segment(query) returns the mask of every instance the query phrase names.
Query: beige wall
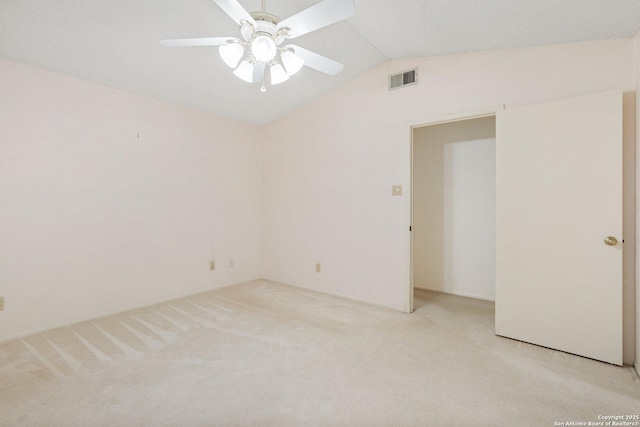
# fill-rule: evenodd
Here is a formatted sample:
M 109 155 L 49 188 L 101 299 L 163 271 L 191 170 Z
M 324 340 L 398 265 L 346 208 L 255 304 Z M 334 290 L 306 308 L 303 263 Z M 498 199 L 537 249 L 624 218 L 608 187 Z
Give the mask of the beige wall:
M 636 107 L 636 147 L 640 140 L 640 32 L 635 38 L 635 67 L 634 65 L 635 75 Z M 635 317 L 636 321 L 635 334 L 636 338 L 635 365 L 636 369 L 640 374 L 640 288 L 637 283 L 640 283 L 640 264 L 636 255 L 636 275 L 635 298 L 636 304 Z M 636 224 L 638 224 L 637 215 L 640 211 L 640 198 L 637 191 L 640 190 L 640 173 L 636 172 Z M 640 171 L 640 150 L 636 149 L 636 171 Z M 640 227 L 636 226 L 636 254 L 638 253 L 638 246 L 640 243 L 640 238 L 637 237 L 640 232 Z
M 269 126 L 263 150 L 263 277 L 399 309 L 405 309 L 409 267 L 408 235 L 409 139 L 408 125 L 450 113 L 481 109 L 499 104 L 509 107 L 615 89 L 634 90 L 633 39 L 474 53 L 388 62 L 336 90 L 295 111 Z M 387 74 L 412 68 L 419 66 L 419 84 L 390 92 L 387 88 Z M 402 197 L 391 197 L 392 184 L 404 184 L 405 191 Z M 322 273 L 315 273 L 315 262 L 322 262 Z
M 5 60 L 0 61 L 0 291 L 5 298 L 5 310 L 0 313 L 0 340 L 126 309 L 260 277 L 260 149 L 254 129 L 235 122 Z M 215 255 L 218 270 L 209 272 L 209 261 Z M 228 268 L 228 259 L 235 258 L 235 268 Z
M 634 365 L 636 343 L 635 332 L 635 281 L 636 269 L 635 250 L 636 246 L 635 227 L 635 212 L 636 190 L 635 182 L 636 178 L 635 172 L 636 166 L 635 141 L 636 125 L 636 95 L 635 91 L 630 91 L 623 94 L 623 221 L 623 234 L 625 250 L 623 252 L 623 345 L 624 363 L 628 365 Z
M 496 175 L 495 116 L 477 119 L 420 127 L 413 130 L 413 255 L 414 287 L 491 300 L 495 300 L 495 239 Z

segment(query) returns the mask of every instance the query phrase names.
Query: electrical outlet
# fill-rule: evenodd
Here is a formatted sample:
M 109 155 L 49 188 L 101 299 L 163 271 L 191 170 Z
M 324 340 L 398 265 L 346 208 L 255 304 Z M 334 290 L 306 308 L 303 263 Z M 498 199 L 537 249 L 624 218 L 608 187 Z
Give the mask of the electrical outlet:
M 229 262 L 229 268 L 234 268 L 235 264 L 235 263 L 234 259 L 230 259 Z
M 321 265 L 320 263 L 316 263 L 316 273 L 320 273 L 321 271 Z
M 0 311 L 3 311 L 4 309 L 4 297 L 0 297 Z
M 210 271 L 214 271 L 215 269 L 215 261 L 210 261 Z

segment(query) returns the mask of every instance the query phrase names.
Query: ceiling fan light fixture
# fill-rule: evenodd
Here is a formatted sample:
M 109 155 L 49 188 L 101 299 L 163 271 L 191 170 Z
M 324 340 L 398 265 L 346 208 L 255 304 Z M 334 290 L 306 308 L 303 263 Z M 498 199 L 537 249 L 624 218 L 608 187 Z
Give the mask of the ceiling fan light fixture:
M 258 61 L 266 63 L 270 61 L 275 57 L 277 52 L 277 48 L 275 43 L 270 36 L 266 35 L 257 35 L 251 44 L 251 50 L 254 56 Z
M 291 50 L 284 50 L 281 54 L 281 59 L 286 72 L 289 76 L 293 76 L 295 74 L 301 69 L 304 64 L 304 60 L 298 56 Z
M 243 60 L 240 64 L 236 69 L 234 73 L 237 77 L 249 83 L 253 83 L 253 64 L 247 60 Z
M 161 40 L 162 45 L 174 47 L 187 46 L 219 46 L 219 53 L 224 62 L 234 69 L 233 73 L 239 78 L 250 83 L 261 83 L 261 91 L 266 91 L 265 83 L 268 77 L 272 85 L 277 85 L 287 80 L 304 66 L 311 68 L 329 75 L 335 75 L 343 69 L 344 65 L 298 46 L 291 44 L 281 46 L 288 39 L 294 39 L 348 18 L 355 14 L 355 0 L 319 0 L 312 6 L 282 20 L 277 16 L 266 12 L 266 0 L 262 0 L 262 11 L 249 13 L 237 0 L 213 0 L 239 27 L 240 37 L 213 37 Z
M 220 56 L 227 65 L 232 68 L 237 68 L 238 64 L 244 53 L 244 49 L 242 45 L 236 41 L 233 41 L 225 45 L 220 46 L 219 49 Z
M 277 62 L 270 66 L 271 85 L 276 85 L 281 83 L 289 79 L 289 76 L 281 64 Z

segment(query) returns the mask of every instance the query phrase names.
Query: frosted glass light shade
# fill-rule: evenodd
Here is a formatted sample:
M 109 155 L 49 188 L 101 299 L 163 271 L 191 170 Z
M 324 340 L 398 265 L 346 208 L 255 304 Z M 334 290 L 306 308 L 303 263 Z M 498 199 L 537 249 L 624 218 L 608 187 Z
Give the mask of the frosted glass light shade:
M 254 39 L 251 45 L 251 50 L 254 56 L 258 61 L 267 63 L 272 60 L 275 56 L 277 52 L 277 48 L 274 42 L 270 37 L 264 36 L 259 36 Z
M 241 62 L 237 69 L 233 72 L 237 77 L 249 83 L 253 83 L 253 64 L 245 60 Z
M 270 67 L 271 83 L 272 85 L 276 85 L 285 81 L 289 79 L 289 77 L 286 72 L 282 65 L 277 63 Z
M 244 52 L 243 47 L 238 43 L 233 42 L 225 45 L 220 46 L 219 49 L 220 56 L 227 65 L 232 68 L 236 68 Z
M 288 75 L 291 76 L 298 72 L 304 64 L 304 60 L 291 51 L 285 51 L 281 53 L 281 58 L 285 69 Z

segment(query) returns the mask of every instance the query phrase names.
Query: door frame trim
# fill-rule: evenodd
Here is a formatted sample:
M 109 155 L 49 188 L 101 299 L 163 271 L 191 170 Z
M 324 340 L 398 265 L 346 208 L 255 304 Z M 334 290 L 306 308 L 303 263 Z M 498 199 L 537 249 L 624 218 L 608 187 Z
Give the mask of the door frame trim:
M 494 116 L 500 111 L 505 109 L 504 103 L 480 109 L 450 113 L 442 115 L 428 117 L 406 123 L 406 140 L 408 143 L 405 147 L 405 153 L 408 164 L 406 180 L 407 185 L 405 204 L 405 282 L 404 305 L 404 312 L 411 313 L 414 311 L 413 302 L 414 297 L 413 262 L 413 241 L 411 229 L 413 222 L 413 149 L 414 143 L 413 139 L 414 129 L 422 127 L 472 119 Z

